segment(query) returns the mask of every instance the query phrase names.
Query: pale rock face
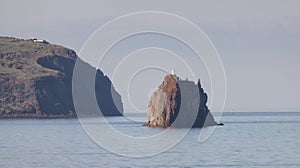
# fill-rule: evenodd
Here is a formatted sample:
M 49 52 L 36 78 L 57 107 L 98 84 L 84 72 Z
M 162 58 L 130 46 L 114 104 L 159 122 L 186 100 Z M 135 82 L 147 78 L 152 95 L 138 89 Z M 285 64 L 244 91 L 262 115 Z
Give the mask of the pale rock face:
M 163 90 L 159 89 L 157 91 L 153 93 L 148 104 L 148 109 L 147 118 L 148 122 L 152 125 L 156 127 L 164 127 L 165 125 L 165 120 L 166 112 L 164 111 L 166 104 L 166 96 Z

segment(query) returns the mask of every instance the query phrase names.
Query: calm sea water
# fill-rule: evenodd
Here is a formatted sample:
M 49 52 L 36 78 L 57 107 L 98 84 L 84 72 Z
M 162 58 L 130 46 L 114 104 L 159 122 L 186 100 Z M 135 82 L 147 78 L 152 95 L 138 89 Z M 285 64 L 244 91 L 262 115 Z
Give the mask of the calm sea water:
M 198 142 L 198 138 L 200 129 L 192 129 L 182 141 L 173 148 L 163 153 L 151 157 L 137 158 L 133 158 L 115 155 L 105 150 L 90 139 L 81 127 L 77 119 L 46 119 L 38 120 L 34 119 L 30 120 L 0 120 L 0 167 L 94 167 L 201 167 L 300 167 L 300 113 L 225 113 L 220 121 L 226 125 L 222 127 L 217 127 L 208 140 L 202 143 Z M 124 132 L 130 134 L 138 134 L 142 136 L 157 130 L 141 126 L 141 123 L 133 123 L 121 117 L 108 118 L 115 127 L 119 127 Z

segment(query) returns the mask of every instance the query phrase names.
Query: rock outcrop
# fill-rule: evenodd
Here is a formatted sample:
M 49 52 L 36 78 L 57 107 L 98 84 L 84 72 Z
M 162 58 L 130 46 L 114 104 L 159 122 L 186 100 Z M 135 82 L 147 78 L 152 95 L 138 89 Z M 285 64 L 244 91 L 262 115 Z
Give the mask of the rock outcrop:
M 120 95 L 116 92 L 109 78 L 100 71 L 79 59 L 74 51 L 58 45 L 50 44 L 45 41 L 38 41 L 34 39 L 28 40 L 19 39 L 8 37 L 0 37 L 0 118 L 40 117 L 76 117 L 72 95 L 72 76 L 74 65 L 77 59 L 81 64 L 85 66 L 88 71 L 96 71 L 95 82 L 96 98 L 103 115 L 108 116 L 113 116 L 122 115 L 123 111 L 121 99 Z M 98 112 L 94 111 L 89 114 Z M 112 97 L 114 95 L 114 101 Z
M 154 92 L 149 101 L 148 104 L 147 121 L 145 125 L 151 127 L 160 127 L 164 128 L 169 127 L 177 127 L 181 128 L 196 127 L 202 128 L 201 127 L 217 125 L 211 113 L 206 105 L 207 101 L 207 95 L 201 87 L 200 80 L 196 83 L 192 81 L 184 80 L 180 79 L 174 75 L 168 74 L 170 75 L 165 76 L 164 80 L 156 92 Z

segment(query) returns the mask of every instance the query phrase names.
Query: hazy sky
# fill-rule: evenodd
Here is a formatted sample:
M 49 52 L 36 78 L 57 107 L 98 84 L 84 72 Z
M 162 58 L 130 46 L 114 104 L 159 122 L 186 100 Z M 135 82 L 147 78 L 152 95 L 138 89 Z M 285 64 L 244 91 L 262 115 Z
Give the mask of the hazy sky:
M 50 0 L 46 1 L 34 0 L 19 1 L 11 0 L 0 0 L 0 36 L 12 36 L 22 38 L 29 38 L 33 37 L 45 39 L 51 42 L 71 48 L 78 52 L 87 39 L 96 29 L 110 20 L 127 13 L 148 10 L 170 12 L 185 17 L 193 22 L 205 31 L 217 49 L 223 62 L 227 79 L 227 97 L 225 110 L 248 111 L 300 111 L 300 31 L 300 1 L 256 0 L 247 1 L 237 0 L 219 1 L 215 0 L 205 1 L 163 1 L 159 0 L 143 1 L 139 0 L 131 1 L 69 1 Z M 204 84 L 205 89 L 209 91 L 209 84 Z M 142 95 L 134 95 L 138 97 Z

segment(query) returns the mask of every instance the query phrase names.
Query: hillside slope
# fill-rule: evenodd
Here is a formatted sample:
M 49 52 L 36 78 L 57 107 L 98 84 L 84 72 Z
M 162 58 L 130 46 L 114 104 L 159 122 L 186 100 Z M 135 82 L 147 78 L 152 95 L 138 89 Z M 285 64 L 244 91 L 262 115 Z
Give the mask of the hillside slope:
M 9 37 L 0 37 L 0 118 L 39 117 L 69 117 L 76 116 L 72 96 L 72 76 L 74 64 L 77 59 L 91 72 L 96 70 L 96 69 L 80 60 L 74 51 L 58 45 L 50 44 L 46 41 L 26 40 Z M 95 83 L 97 102 L 103 114 L 107 116 L 111 116 L 122 115 L 123 111 L 121 97 L 115 90 L 109 78 L 103 74 L 100 70 L 97 70 Z M 90 111 L 89 114 L 98 113 L 98 111 Z M 112 97 L 114 95 L 114 102 Z

